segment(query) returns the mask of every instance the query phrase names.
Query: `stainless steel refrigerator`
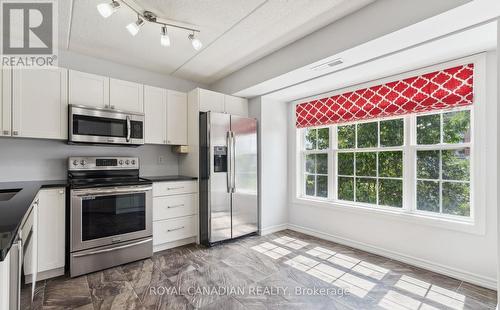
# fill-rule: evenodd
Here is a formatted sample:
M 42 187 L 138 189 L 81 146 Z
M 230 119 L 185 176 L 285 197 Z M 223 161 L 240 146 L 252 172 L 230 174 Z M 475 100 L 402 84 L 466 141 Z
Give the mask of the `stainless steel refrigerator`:
M 258 166 L 257 120 L 228 114 L 210 112 L 200 113 L 200 243 L 210 245 L 217 242 L 236 238 L 257 232 L 258 228 Z

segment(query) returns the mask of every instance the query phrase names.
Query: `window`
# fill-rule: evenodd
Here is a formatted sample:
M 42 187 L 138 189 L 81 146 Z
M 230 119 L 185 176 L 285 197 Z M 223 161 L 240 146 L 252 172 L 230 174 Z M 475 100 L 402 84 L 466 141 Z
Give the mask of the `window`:
M 328 126 L 325 128 L 316 128 L 304 130 L 303 142 L 304 182 L 305 196 L 312 196 L 324 198 L 328 198 L 328 162 L 329 164 L 328 155 L 330 135 Z
M 337 132 L 337 149 L 333 150 L 337 153 L 337 200 L 350 201 L 385 206 L 401 208 L 403 204 L 403 155 L 404 133 L 404 122 L 403 118 L 388 120 L 367 122 L 340 126 L 336 126 Z
M 417 145 L 416 149 L 417 157 L 416 174 L 417 178 L 416 187 L 416 205 L 418 210 L 453 215 L 470 216 L 470 163 L 471 111 L 467 110 L 418 116 L 416 120 L 417 126 Z

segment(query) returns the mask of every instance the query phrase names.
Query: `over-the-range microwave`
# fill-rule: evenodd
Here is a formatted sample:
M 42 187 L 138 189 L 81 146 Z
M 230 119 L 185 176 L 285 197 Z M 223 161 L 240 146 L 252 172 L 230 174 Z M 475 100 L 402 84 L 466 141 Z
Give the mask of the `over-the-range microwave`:
M 144 144 L 144 122 L 145 118 L 143 113 L 131 112 L 109 109 L 77 105 L 69 105 L 68 142 L 73 143 L 108 144 L 135 146 Z

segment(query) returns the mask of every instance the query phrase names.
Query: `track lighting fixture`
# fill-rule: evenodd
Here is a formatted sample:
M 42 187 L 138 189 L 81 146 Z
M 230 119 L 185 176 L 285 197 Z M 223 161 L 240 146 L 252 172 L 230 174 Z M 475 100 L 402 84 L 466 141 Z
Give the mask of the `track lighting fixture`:
M 167 31 L 167 26 L 191 32 L 193 32 L 187 36 L 193 47 L 198 52 L 203 46 L 202 42 L 197 38 L 195 38 L 195 33 L 200 31 L 196 29 L 169 23 L 158 18 L 157 15 L 150 11 L 139 11 L 136 7 L 136 5 L 131 5 L 125 0 L 108 0 L 109 1 L 97 5 L 97 9 L 101 16 L 107 18 L 117 11 L 122 4 L 137 14 L 137 20 L 127 25 L 126 28 L 132 36 L 136 36 L 142 27 L 146 22 L 161 25 L 161 29 L 160 44 L 167 47 L 171 45 L 171 41 Z
M 143 19 L 138 15 L 138 18 L 136 22 L 131 23 L 126 26 L 126 28 L 130 33 L 133 36 L 137 35 L 140 29 L 144 24 L 145 23 Z
M 161 45 L 167 47 L 171 45 L 170 38 L 167 32 L 167 28 L 166 26 L 162 26 L 161 30 L 161 34 L 160 43 Z
M 120 3 L 114 0 L 112 0 L 111 3 L 102 3 L 97 5 L 97 8 L 102 17 L 107 18 L 117 11 L 120 7 Z
M 194 32 L 193 34 L 188 35 L 188 39 L 190 40 L 193 47 L 196 51 L 198 51 L 202 48 L 203 44 L 202 43 L 199 39 L 195 38 Z

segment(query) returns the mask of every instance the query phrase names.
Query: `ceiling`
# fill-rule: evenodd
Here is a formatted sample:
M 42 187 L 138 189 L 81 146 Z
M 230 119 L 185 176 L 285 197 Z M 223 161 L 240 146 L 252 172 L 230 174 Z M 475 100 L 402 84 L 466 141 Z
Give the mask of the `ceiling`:
M 160 26 L 146 23 L 137 36 L 133 37 L 126 31 L 125 26 L 136 19 L 135 14 L 128 8 L 124 6 L 108 19 L 102 18 L 96 10 L 96 5 L 107 0 L 73 0 L 59 2 L 59 45 L 71 51 L 170 75 L 208 85 L 314 31 L 373 2 L 374 0 L 189 0 L 128 0 L 133 6 L 155 12 L 160 18 L 182 25 L 189 25 L 201 30 L 199 37 L 204 44 L 204 48 L 196 53 L 186 36 L 190 33 L 174 28 L 169 29 L 172 45 L 168 48 L 160 46 Z

